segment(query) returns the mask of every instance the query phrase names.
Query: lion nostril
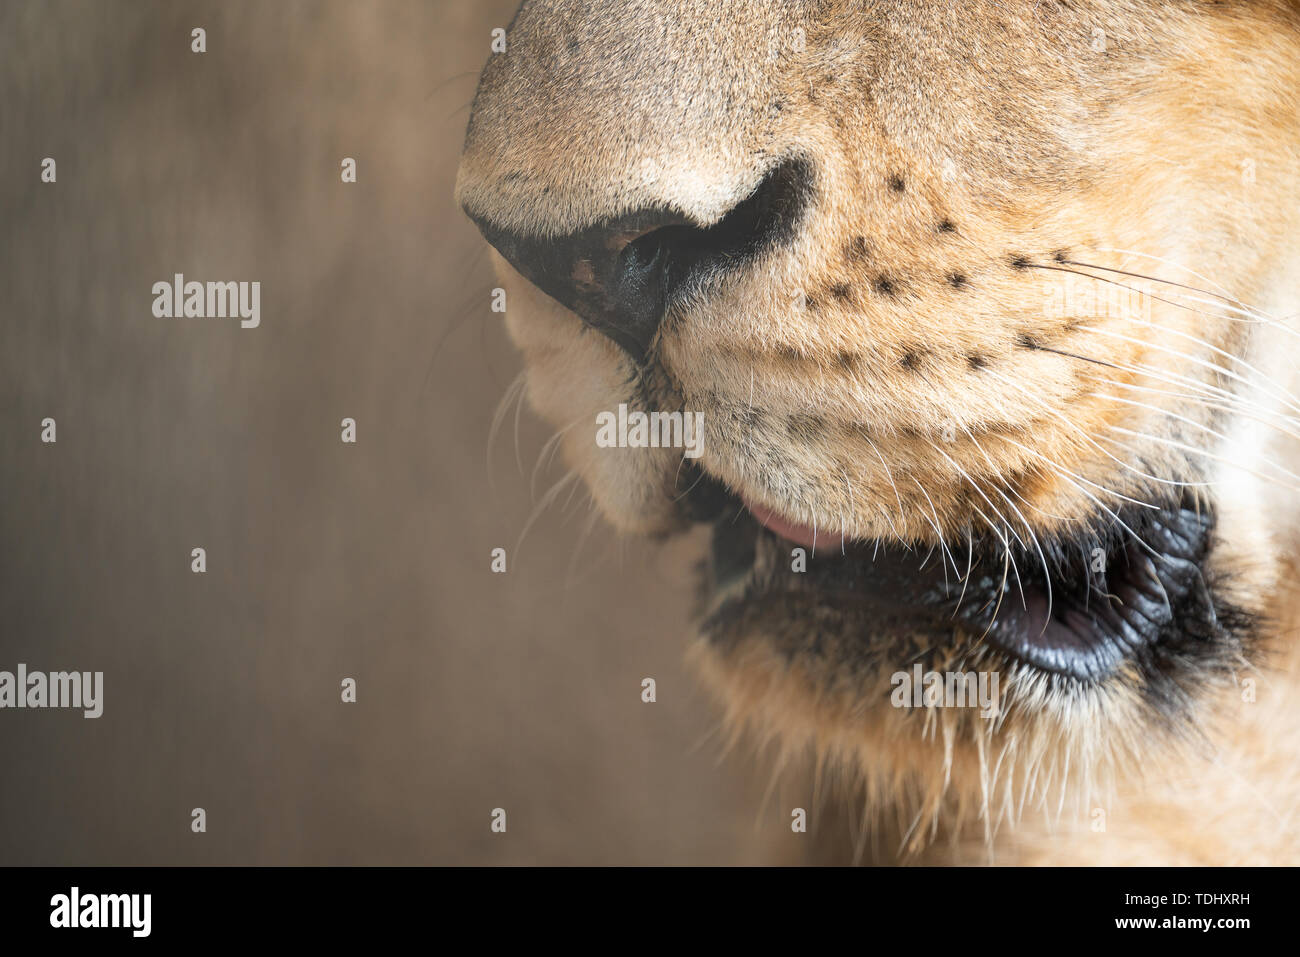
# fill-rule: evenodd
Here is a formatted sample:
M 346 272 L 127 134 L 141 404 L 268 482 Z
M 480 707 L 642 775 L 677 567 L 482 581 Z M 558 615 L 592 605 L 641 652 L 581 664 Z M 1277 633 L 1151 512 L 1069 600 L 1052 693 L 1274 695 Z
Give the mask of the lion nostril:
M 658 289 L 664 284 L 653 275 L 660 264 L 644 257 L 634 246 L 639 239 L 663 225 L 656 214 L 644 213 L 563 236 L 534 238 L 502 230 L 481 219 L 476 220 L 485 238 L 524 276 L 543 291 L 578 314 L 587 324 L 606 334 L 633 354 L 643 353 L 657 325 L 662 306 Z
M 649 208 L 560 237 L 528 237 L 498 228 L 482 217 L 473 217 L 486 239 L 525 277 L 638 359 L 643 358 L 669 308 L 713 278 L 740 267 L 763 251 L 791 238 L 807 203 L 811 177 L 806 162 L 791 159 L 772 170 L 754 192 L 715 223 L 703 227 L 671 211 Z

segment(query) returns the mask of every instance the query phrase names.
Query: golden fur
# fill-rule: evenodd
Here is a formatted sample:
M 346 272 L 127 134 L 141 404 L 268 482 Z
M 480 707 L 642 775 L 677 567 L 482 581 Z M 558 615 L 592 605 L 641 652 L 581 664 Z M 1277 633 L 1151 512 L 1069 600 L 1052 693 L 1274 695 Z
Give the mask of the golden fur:
M 566 455 L 611 523 L 628 532 L 666 534 L 682 526 L 675 502 L 681 454 L 673 449 L 597 449 L 587 423 L 628 399 L 703 410 L 710 425 L 701 465 L 734 492 L 829 534 L 931 547 L 984 529 L 1029 540 L 1079 532 L 1106 505 L 1158 496 L 1180 481 L 1218 518 L 1207 574 L 1223 582 L 1220 595 L 1263 621 L 1260 639 L 1217 672 L 1181 681 L 1179 713 L 1154 719 L 1133 674 L 1084 688 L 1068 686 L 977 644 L 951 663 L 1002 668 L 1010 705 L 996 722 L 951 709 L 888 709 L 888 668 L 863 676 L 826 659 L 780 653 L 762 621 L 728 644 L 701 639 L 693 654 L 733 727 L 772 742 L 782 767 L 804 760 L 849 809 L 898 836 L 882 859 L 1066 863 L 1298 863 L 1296 742 L 1300 723 L 1296 600 L 1288 589 L 1298 530 L 1295 378 L 1300 279 L 1300 10 L 1292 2 L 966 2 L 768 4 L 749 0 L 607 0 L 581 5 L 526 3 L 509 33 L 509 50 L 486 69 L 468 134 L 457 194 L 472 214 L 535 237 L 563 234 L 653 204 L 707 226 L 753 190 L 778 158 L 809 157 L 816 191 L 794 239 L 674 310 L 658 336 L 649 373 L 497 259 L 509 294 L 508 325 L 526 360 L 530 402 L 560 430 Z M 1126 290 L 1112 309 L 1098 296 Z

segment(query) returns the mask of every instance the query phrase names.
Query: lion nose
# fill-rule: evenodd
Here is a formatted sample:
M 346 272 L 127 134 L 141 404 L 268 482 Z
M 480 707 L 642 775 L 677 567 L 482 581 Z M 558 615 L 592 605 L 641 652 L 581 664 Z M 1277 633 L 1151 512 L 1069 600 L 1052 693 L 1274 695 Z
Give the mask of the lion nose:
M 640 361 L 644 359 L 660 326 L 673 305 L 708 282 L 721 277 L 793 233 L 805 201 L 808 177 L 804 163 L 791 161 L 774 169 L 751 195 L 737 204 L 717 222 L 704 227 L 664 209 L 644 209 L 568 235 L 534 237 L 498 228 L 487 218 L 471 214 L 484 237 L 526 278 Z
M 645 355 L 673 294 L 685 274 L 689 224 L 682 218 L 645 211 L 561 237 L 533 238 L 500 230 L 481 220 L 476 220 L 483 235 L 515 269 L 546 293 L 577 314 L 590 327 L 604 334 L 636 357 Z

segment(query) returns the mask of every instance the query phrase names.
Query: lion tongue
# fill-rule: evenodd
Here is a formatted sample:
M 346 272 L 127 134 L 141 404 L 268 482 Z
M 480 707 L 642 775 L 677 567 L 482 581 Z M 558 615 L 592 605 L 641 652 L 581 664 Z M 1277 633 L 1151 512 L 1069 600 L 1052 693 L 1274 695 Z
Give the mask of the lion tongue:
M 743 496 L 743 502 L 759 523 L 778 535 L 800 545 L 814 548 L 816 544 L 830 545 L 834 537 L 823 529 L 820 534 L 812 527 L 791 522 L 774 511 Z

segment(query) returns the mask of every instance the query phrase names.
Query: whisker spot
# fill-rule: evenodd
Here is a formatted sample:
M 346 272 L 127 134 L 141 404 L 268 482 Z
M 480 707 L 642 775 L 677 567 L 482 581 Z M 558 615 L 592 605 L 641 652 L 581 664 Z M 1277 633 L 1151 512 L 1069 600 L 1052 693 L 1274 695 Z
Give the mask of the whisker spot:
M 926 353 L 924 349 L 917 348 L 907 350 L 902 356 L 900 360 L 900 365 L 905 369 L 909 371 L 917 371 L 923 363 Z
M 855 262 L 863 261 L 869 257 L 869 246 L 865 236 L 859 236 L 846 246 L 845 253 L 846 259 Z

